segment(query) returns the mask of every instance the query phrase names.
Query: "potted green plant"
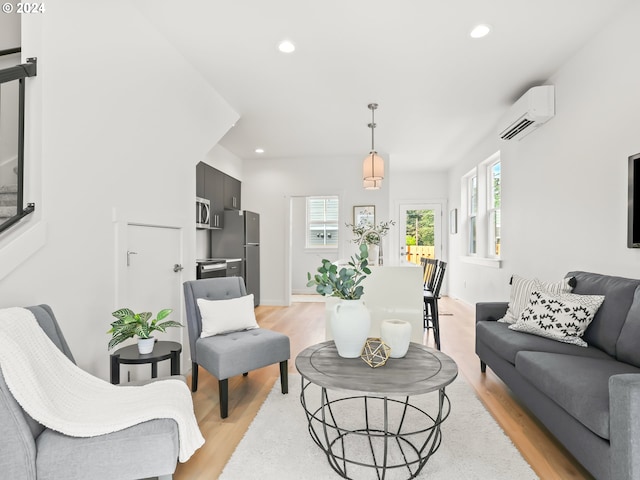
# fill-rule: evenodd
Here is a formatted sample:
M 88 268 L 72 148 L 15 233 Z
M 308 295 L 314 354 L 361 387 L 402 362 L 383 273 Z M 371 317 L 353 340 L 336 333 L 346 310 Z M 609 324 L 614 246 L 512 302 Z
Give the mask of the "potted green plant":
M 368 245 L 364 243 L 359 246 L 359 253 L 352 257 L 346 266 L 340 267 L 326 259 L 323 260 L 315 275 L 307 274 L 308 280 L 307 287 L 315 286 L 318 293 L 324 296 L 336 297 L 341 300 L 331 310 L 330 327 L 339 356 L 347 358 L 355 358 L 359 356 L 368 337 L 370 328 L 370 313 L 360 298 L 364 292 L 364 287 L 361 283 L 371 272 L 368 266 Z
M 111 323 L 111 329 L 106 333 L 111 333 L 112 337 L 107 347 L 111 349 L 122 342 L 130 338 L 138 336 L 138 349 L 141 354 L 152 353 L 155 338 L 151 335 L 154 331 L 165 332 L 167 328 L 174 327 L 184 327 L 181 323 L 170 320 L 163 321 L 172 311 L 172 309 L 164 309 L 158 312 L 156 318 L 152 318 L 153 316 L 152 312 L 146 312 L 136 313 L 128 308 L 121 308 L 111 314 L 118 320 Z

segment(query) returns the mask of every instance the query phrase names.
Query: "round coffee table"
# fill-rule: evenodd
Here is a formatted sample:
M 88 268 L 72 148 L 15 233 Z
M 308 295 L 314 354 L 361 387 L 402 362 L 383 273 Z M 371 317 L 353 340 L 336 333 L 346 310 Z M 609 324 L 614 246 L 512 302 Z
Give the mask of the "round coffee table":
M 441 424 L 449 416 L 451 405 L 444 388 L 457 377 L 458 367 L 452 359 L 438 350 L 412 343 L 405 357 L 397 359 L 390 358 L 384 366 L 372 369 L 361 358 L 349 359 L 339 357 L 333 340 L 307 347 L 296 359 L 296 367 L 302 379 L 301 403 L 306 414 L 311 437 L 327 456 L 330 466 L 343 478 L 372 474 L 372 478 L 415 478 L 439 447 L 442 439 Z M 431 393 L 438 392 L 431 411 L 415 404 L 415 396 Z

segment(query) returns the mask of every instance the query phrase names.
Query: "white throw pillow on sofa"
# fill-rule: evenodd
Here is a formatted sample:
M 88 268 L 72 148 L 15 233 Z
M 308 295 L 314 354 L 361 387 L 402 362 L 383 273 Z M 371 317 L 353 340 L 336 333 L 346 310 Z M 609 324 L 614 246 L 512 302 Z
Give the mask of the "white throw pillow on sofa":
M 529 303 L 516 323 L 509 326 L 510 329 L 545 337 L 558 341 L 585 347 L 589 345 L 581 338 L 606 297 L 599 295 L 554 294 L 542 291 L 533 291 Z
M 259 328 L 256 320 L 254 308 L 254 297 L 252 293 L 244 296 L 230 299 L 220 300 L 209 300 L 198 298 L 197 302 L 200 312 L 202 320 L 202 329 L 200 337 L 202 338 L 224 333 Z
M 534 290 L 545 291 L 556 294 L 570 293 L 573 289 L 571 285 L 573 277 L 568 277 L 556 282 L 544 282 L 537 279 L 526 279 L 513 274 L 511 282 L 511 286 L 510 299 L 507 311 L 504 317 L 497 321 L 512 324 L 517 322 L 526 306 L 528 305 L 531 295 Z

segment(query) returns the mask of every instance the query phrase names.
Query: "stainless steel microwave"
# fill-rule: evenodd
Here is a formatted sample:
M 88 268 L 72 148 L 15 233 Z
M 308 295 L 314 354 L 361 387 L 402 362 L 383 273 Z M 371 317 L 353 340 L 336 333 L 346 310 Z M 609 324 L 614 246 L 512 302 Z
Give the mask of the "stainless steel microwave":
M 196 197 L 196 228 L 205 229 L 210 229 L 210 201 L 204 198 Z

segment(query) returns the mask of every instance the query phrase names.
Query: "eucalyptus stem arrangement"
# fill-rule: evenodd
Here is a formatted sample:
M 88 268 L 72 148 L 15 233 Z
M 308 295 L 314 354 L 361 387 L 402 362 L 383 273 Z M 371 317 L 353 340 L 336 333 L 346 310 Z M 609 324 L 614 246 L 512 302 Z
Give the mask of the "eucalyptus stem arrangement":
M 340 268 L 327 259 L 322 259 L 322 265 L 317 268 L 317 272 L 313 277 L 309 271 L 307 274 L 308 280 L 307 287 L 316 286 L 316 292 L 324 296 L 329 296 L 336 297 L 347 300 L 359 300 L 364 292 L 364 287 L 360 284 L 371 272 L 368 266 L 368 248 L 366 244 L 362 243 L 359 248 L 359 253 L 351 257 L 348 266 Z
M 356 224 L 350 224 L 348 223 L 345 225 L 351 229 L 355 237 L 352 241 L 360 245 L 364 244 L 371 245 L 379 245 L 383 237 L 386 236 L 391 227 L 396 223 L 392 220 L 382 222 L 376 225 L 372 225 L 367 222 L 363 222 Z

